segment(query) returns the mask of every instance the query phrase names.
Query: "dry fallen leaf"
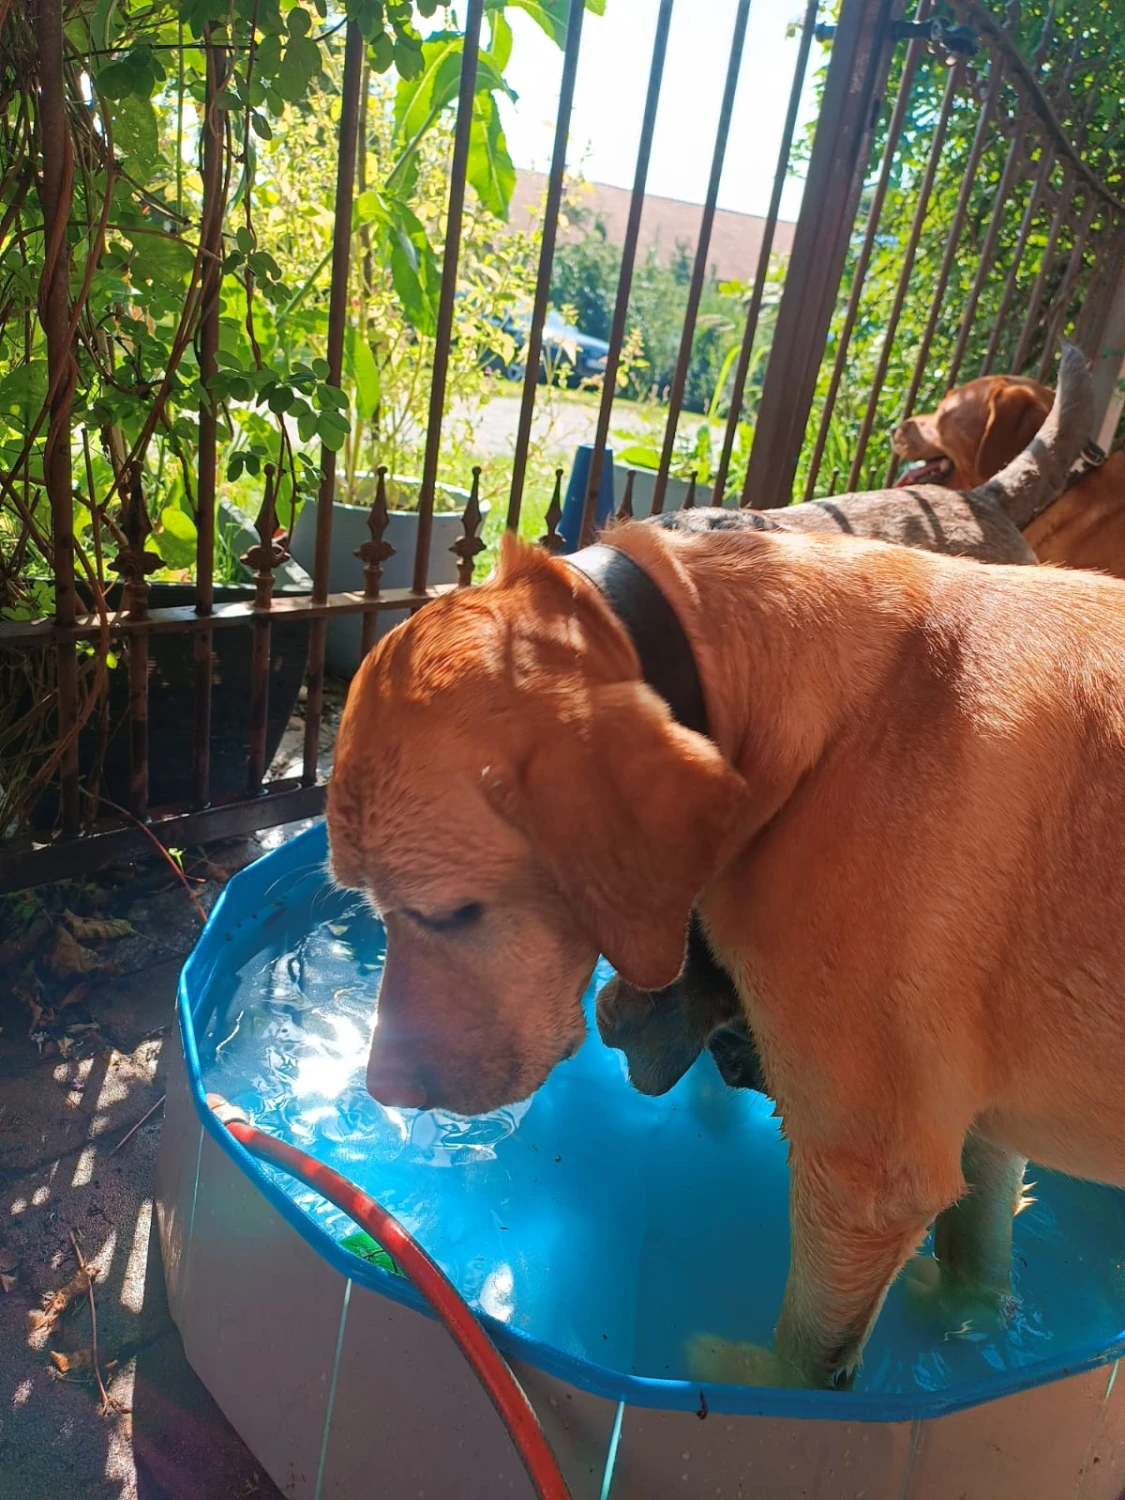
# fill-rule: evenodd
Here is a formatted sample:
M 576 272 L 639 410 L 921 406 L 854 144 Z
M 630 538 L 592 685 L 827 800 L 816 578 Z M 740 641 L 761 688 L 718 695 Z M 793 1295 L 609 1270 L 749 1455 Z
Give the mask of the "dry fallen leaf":
M 50 931 L 50 925 L 45 917 L 40 916 L 35 919 L 25 933 L 0 945 L 0 971 L 11 968 L 32 953 L 38 944 Z
M 5 1294 L 9 1294 L 13 1292 L 18 1284 L 18 1280 L 16 1276 L 9 1274 L 0 1272 L 0 1289 Z
M 92 1350 L 87 1347 L 68 1354 L 53 1350 L 49 1352 L 49 1356 L 56 1369 L 62 1374 L 71 1374 L 92 1368 L 93 1361 Z
M 65 910 L 63 914 L 66 922 L 77 939 L 102 941 L 134 935 L 136 931 L 128 921 L 123 919 L 85 919 Z
M 86 1293 L 88 1286 L 87 1272 L 80 1270 L 66 1285 L 52 1293 L 44 1294 L 42 1310 L 33 1310 L 28 1313 L 28 1324 L 33 1331 L 53 1327 L 75 1298 Z
M 101 961 L 99 956 L 91 950 L 83 947 L 65 927 L 58 927 L 56 933 L 55 940 L 47 959 L 48 966 L 56 976 L 62 977 L 73 974 L 87 973 L 96 968 Z
M 56 1005 L 59 1010 L 82 1003 L 86 998 L 89 988 L 88 982 L 84 980 L 79 980 Z

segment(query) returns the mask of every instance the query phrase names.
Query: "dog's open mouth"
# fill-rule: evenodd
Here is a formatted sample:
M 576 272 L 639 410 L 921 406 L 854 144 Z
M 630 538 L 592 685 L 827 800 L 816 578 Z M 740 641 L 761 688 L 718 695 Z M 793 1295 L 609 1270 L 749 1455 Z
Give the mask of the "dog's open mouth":
M 953 468 L 953 461 L 944 454 L 922 461 L 904 469 L 895 483 L 895 487 L 904 487 L 930 483 L 941 483 L 949 476 Z

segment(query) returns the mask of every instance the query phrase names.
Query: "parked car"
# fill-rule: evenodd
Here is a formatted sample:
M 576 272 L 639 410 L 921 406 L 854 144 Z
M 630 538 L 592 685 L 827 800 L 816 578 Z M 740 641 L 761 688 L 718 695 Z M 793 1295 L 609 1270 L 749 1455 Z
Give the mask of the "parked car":
M 582 381 L 604 374 L 609 347 L 605 340 L 585 333 L 573 325 L 566 323 L 556 311 L 550 309 L 544 323 L 539 377 L 541 381 L 563 379 L 567 385 L 577 385 Z M 486 356 L 485 366 L 514 381 L 523 381 L 525 366 L 523 355 L 530 325 L 530 313 L 513 313 L 495 321 L 496 325 L 512 338 L 516 346 L 515 358 L 507 362 L 498 354 Z

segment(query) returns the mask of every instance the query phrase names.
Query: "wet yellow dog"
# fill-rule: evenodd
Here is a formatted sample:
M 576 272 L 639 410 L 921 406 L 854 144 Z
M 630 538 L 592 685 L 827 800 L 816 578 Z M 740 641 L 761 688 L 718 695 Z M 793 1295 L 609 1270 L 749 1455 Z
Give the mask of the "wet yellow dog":
M 567 564 L 506 537 L 496 578 L 432 604 L 379 643 L 354 680 L 340 731 L 328 807 L 332 868 L 339 882 L 365 890 L 385 921 L 389 945 L 367 1078 L 372 1094 L 388 1104 L 479 1112 L 528 1096 L 585 1037 L 580 997 L 602 952 L 631 984 L 654 990 L 677 976 L 693 907 L 724 967 L 734 976 L 790 1146 L 792 1262 L 772 1352 L 698 1340 L 699 1377 L 846 1385 L 892 1280 L 937 1218 L 940 1256 L 957 1273 L 1000 1292 L 1006 1283 L 1011 1223 L 1026 1157 L 1071 1174 L 1125 1186 L 1125 584 L 1088 574 L 992 566 L 841 537 L 754 532 L 685 534 L 635 524 L 611 532 L 669 601 L 692 646 L 705 697 L 711 739 L 679 726 L 645 682 L 629 636 L 596 588 Z

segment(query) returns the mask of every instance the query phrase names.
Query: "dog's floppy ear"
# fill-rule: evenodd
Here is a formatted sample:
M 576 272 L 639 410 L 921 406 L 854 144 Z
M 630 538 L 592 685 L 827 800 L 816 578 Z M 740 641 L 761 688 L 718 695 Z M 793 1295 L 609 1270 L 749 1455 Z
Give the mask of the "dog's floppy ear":
M 1027 447 L 1047 416 L 1034 389 L 1000 380 L 995 383 L 988 399 L 987 419 L 976 457 L 976 465 L 981 483 L 991 478 Z
M 509 777 L 485 772 L 485 790 L 499 810 L 523 831 L 548 867 L 572 915 L 626 980 L 647 990 L 667 986 L 680 971 L 692 901 L 725 859 L 747 797 L 747 785 L 710 740 L 675 723 L 661 699 L 648 686 L 635 682 L 596 687 L 589 692 L 578 719 L 543 721 L 526 761 Z

